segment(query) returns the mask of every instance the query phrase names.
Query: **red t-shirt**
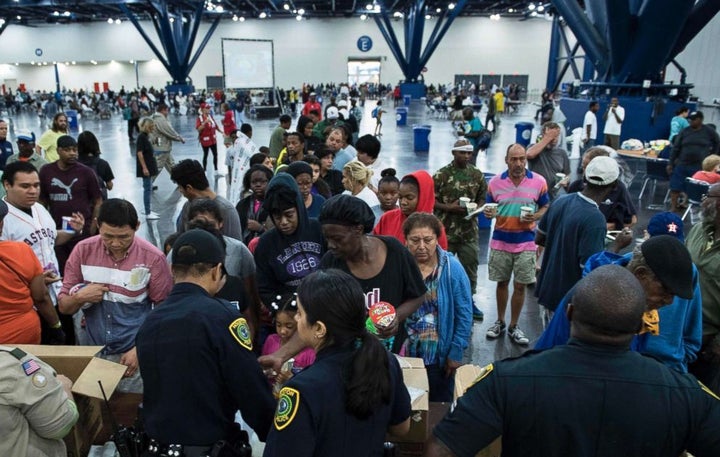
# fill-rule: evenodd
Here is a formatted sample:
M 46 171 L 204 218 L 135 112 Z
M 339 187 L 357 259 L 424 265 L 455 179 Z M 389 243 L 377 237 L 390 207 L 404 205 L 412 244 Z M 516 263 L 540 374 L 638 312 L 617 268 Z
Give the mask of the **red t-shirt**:
M 22 242 L 10 241 L 0 241 L 0 294 L 2 298 L 0 306 L 0 344 L 40 344 L 41 338 L 40 322 L 38 314 L 33 307 L 34 303 L 29 286 L 33 278 L 43 273 L 40 263 L 33 251 L 28 245 Z

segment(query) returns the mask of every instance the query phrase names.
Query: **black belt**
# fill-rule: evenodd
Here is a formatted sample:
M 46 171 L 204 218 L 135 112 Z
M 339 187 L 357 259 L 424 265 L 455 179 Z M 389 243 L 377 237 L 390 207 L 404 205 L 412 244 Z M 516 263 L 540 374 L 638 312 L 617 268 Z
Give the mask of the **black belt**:
M 153 456 L 184 457 L 205 457 L 211 454 L 213 446 L 190 446 L 173 444 L 171 445 L 166 445 L 158 444 L 151 439 L 148 455 Z

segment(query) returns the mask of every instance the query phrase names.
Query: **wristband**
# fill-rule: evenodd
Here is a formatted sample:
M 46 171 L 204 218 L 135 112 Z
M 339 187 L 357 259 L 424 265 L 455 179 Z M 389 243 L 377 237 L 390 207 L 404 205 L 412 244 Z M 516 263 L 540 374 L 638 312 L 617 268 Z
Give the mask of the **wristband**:
M 62 325 L 59 319 L 56 324 L 53 325 L 49 328 L 54 329 L 58 329 L 62 328 Z

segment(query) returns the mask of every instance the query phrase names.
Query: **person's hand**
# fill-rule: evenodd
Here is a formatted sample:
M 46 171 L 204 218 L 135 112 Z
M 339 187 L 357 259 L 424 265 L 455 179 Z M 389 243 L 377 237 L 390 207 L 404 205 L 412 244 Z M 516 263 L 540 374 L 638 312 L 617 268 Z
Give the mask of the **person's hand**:
M 255 232 L 259 232 L 263 230 L 263 226 L 256 220 L 252 219 L 248 219 L 247 225 L 248 229 L 249 230 Z
M 467 213 L 467 208 L 461 206 L 460 203 L 459 199 L 458 199 L 446 205 L 447 211 L 452 213 L 465 214 Z
M 549 129 L 544 133 L 544 138 L 546 138 L 550 140 L 557 138 L 560 136 L 560 129 Z
M 459 362 L 452 360 L 448 358 L 446 362 L 445 371 L 445 376 L 449 378 L 450 377 L 454 374 L 457 369 L 458 368 L 462 365 L 461 362 Z
M 667 174 L 670 175 L 672 174 L 673 169 L 672 165 L 667 165 L 666 170 Z
M 483 215 L 484 214 L 486 218 L 491 219 L 495 217 L 497 213 L 497 209 L 495 208 L 490 208 L 486 206 L 483 211 Z
M 138 368 L 138 362 L 136 349 L 134 346 L 132 349 L 122 355 L 120 359 L 119 363 L 126 366 L 127 369 L 124 375 L 126 377 L 132 377 L 136 372 Z
M 143 168 L 143 174 L 145 177 L 149 177 L 150 175 L 149 170 L 147 168 Z
M 65 333 L 61 327 L 57 328 L 47 328 L 47 340 L 49 345 L 64 345 L 66 342 L 66 337 Z
M 275 373 L 279 373 L 284 362 L 282 358 L 273 354 L 267 354 L 269 355 L 264 355 L 258 358 L 258 362 L 265 371 L 273 370 Z
M 587 143 L 589 140 L 589 138 L 585 138 L 582 140 L 583 144 Z
M 73 212 L 69 223 L 73 230 L 79 233 L 83 230 L 85 224 L 85 220 L 83 215 L 78 212 Z
M 624 228 L 615 238 L 615 242 L 621 249 L 628 246 L 633 240 L 633 235 L 632 230 L 628 228 Z
M 79 290 L 73 296 L 82 303 L 96 303 L 100 302 L 103 298 L 104 294 L 110 290 L 106 285 L 97 283 L 91 283 Z
M 399 325 L 397 318 L 396 316 L 389 325 L 382 327 L 375 326 L 377 330 L 379 336 L 384 339 L 389 338 L 397 334 Z
M 54 270 L 45 270 L 44 272 L 43 270 L 44 281 L 46 285 L 48 285 L 58 281 L 62 279 Z
M 283 385 L 293 377 L 293 374 L 291 370 L 287 370 L 289 371 L 283 371 L 278 374 L 275 378 L 275 382 L 278 384 Z
M 521 215 L 520 220 L 523 223 L 531 223 L 535 222 L 535 213 L 531 213 L 529 214 L 525 214 Z

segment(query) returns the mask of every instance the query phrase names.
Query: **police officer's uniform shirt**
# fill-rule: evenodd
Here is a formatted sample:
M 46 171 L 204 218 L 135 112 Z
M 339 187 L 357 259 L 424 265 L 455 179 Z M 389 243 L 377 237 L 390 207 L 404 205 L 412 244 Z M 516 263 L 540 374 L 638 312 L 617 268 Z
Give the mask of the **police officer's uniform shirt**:
M 569 344 L 541 352 L 532 351 L 519 358 L 502 361 L 486 367 L 476 382 L 458 402 L 458 407 L 433 430 L 434 435 L 459 457 L 472 457 L 502 434 L 503 456 L 644 457 L 677 457 L 685 448 L 696 457 L 720 457 L 720 400 L 693 377 L 674 372 L 653 359 L 625 349 L 607 346 L 591 345 L 571 339 Z
M 166 300 L 149 314 L 137 335 L 136 342 L 137 352 L 144 385 L 145 428 L 148 435 L 162 444 L 178 444 L 194 446 L 210 446 L 222 439 L 227 439 L 237 410 L 263 441 L 266 437 L 273 415 L 275 404 L 269 385 L 253 353 L 249 329 L 237 310 L 226 301 L 211 297 L 199 286 L 188 283 L 180 283 L 175 285 Z
M 410 400 L 397 359 L 389 353 L 391 396 L 388 404 L 379 406 L 371 417 L 362 421 L 348 413 L 345 408 L 346 395 L 343 374 L 353 354 L 352 346 L 344 348 L 330 348 L 319 351 L 315 363 L 291 379 L 281 391 L 275 416 L 264 452 L 264 457 L 284 457 L 325 456 L 330 457 L 383 456 L 383 444 L 388 427 L 404 422 L 410 415 Z
M 52 368 L 37 358 L 21 351 L 13 353 L 13 347 L 0 346 L 0 457 L 66 457 L 66 448 L 62 438 L 77 420 L 78 414 L 75 405 L 68 397 Z

